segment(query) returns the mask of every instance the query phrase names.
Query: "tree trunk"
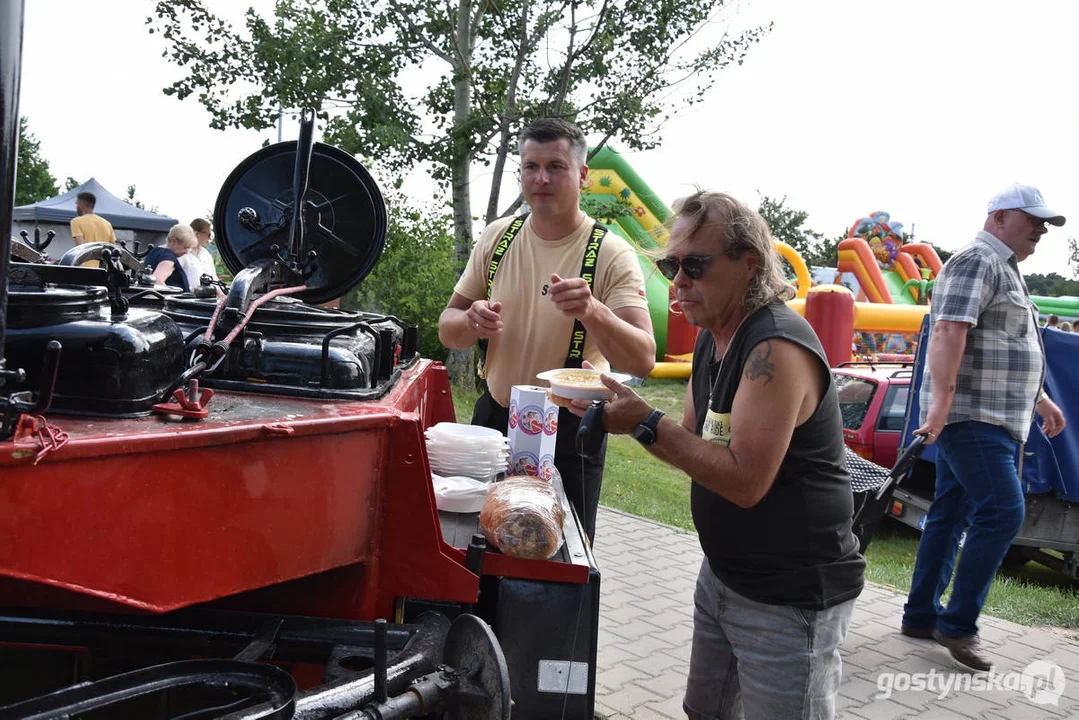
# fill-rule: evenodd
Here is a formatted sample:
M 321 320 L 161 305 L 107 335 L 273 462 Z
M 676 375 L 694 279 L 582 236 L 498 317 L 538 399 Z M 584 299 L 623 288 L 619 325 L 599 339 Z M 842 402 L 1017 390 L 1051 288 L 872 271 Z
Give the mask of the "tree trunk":
M 472 222 L 470 196 L 470 164 L 472 155 L 470 139 L 470 116 L 472 92 L 471 66 L 473 37 L 472 0 L 459 0 L 455 30 L 455 51 L 453 57 L 454 115 L 452 132 L 451 187 L 454 222 L 455 251 L 454 268 L 456 276 L 460 277 L 467 263 L 472 243 Z M 450 350 L 446 364 L 452 382 L 464 382 L 475 378 L 473 348 L 465 350 Z
M 507 90 L 505 105 L 502 112 L 499 145 L 492 175 L 492 185 L 485 217 L 485 222 L 489 224 L 498 218 L 498 207 L 502 179 L 510 144 L 510 124 L 517 110 L 516 99 L 518 82 L 530 49 L 528 39 L 528 12 L 531 4 L 524 1 L 521 12 L 521 29 L 516 59 Z

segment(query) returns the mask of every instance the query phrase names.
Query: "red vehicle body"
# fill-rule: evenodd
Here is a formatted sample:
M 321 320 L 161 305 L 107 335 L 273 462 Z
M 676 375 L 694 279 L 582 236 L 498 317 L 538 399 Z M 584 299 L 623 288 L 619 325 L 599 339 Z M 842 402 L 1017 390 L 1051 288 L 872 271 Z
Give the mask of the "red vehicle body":
M 860 362 L 844 363 L 833 369 L 844 425 L 844 442 L 859 456 L 880 466 L 891 468 L 896 464 L 898 446 L 905 416 L 912 372 L 910 366 L 905 364 L 880 364 Z
M 245 160 L 226 180 L 213 211 L 218 251 L 233 277 L 224 287 L 205 277 L 190 291 L 157 286 L 139 251 L 118 243 L 83 243 L 54 261 L 45 251 L 53 236 L 10 239 L 24 2 L 0 3 L 0 607 L 0 718 L 301 718 L 305 720 L 431 717 L 497 720 L 514 720 L 592 719 L 594 709 L 600 575 L 579 520 L 559 490 L 565 515 L 559 549 L 546 560 L 513 557 L 487 545 L 477 513 L 444 512 L 436 502 L 424 431 L 455 416 L 446 367 L 419 356 L 418 327 L 395 316 L 326 306 L 362 282 L 384 249 L 388 212 L 377 183 L 352 155 L 313 140 L 315 111 L 303 110 L 298 140 L 264 147 Z
M 262 590 L 241 603 L 267 611 L 368 620 L 401 616 L 403 598 L 414 597 L 475 604 L 478 578 L 464 568 L 465 550 L 447 543 L 433 500 L 422 430 L 437 422 L 454 420 L 446 369 L 428 360 L 418 360 L 381 401 L 349 403 L 221 392 L 210 405 L 211 417 L 201 423 L 168 423 L 147 419 L 56 418 L 70 439 L 61 451 L 37 464 L 32 461 L 39 441 L 28 433 L 17 433 L 12 443 L 0 443 L 0 505 L 26 511 L 9 513 L 2 526 L 6 541 L 0 549 L 0 597 L 7 606 L 34 597 L 39 605 L 89 610 L 167 612 L 214 600 L 232 607 L 236 594 Z M 588 582 L 588 563 L 547 563 L 489 554 L 484 570 L 489 573 L 574 583 Z M 147 572 L 148 568 L 169 568 L 168 572 Z

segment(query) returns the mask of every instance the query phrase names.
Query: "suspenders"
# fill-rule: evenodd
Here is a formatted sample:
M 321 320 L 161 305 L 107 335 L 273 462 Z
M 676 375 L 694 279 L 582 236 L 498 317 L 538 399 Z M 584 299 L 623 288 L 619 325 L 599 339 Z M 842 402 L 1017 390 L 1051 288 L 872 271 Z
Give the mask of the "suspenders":
M 518 235 L 528 216 L 527 213 L 516 218 L 511 222 L 495 247 L 494 253 L 487 269 L 487 280 L 486 297 L 490 299 L 494 279 L 499 265 L 513 241 Z M 607 233 L 607 228 L 595 221 L 586 246 L 581 268 L 581 277 L 587 281 L 589 289 L 593 291 L 595 276 L 595 268 L 602 242 Z M 586 333 L 585 327 L 579 319 L 575 319 L 564 367 L 582 367 Z M 485 363 L 487 347 L 487 340 L 482 338 L 479 342 L 480 352 L 480 360 L 477 368 L 480 378 L 486 379 L 486 368 Z

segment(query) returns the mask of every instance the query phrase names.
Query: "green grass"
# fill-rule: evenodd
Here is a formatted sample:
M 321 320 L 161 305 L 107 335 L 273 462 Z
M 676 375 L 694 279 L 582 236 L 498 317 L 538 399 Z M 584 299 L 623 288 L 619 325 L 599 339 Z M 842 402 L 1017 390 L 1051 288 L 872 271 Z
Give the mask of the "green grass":
M 690 509 L 690 480 L 685 473 L 655 458 L 628 435 L 609 437 L 600 504 L 688 530 L 694 530 Z M 687 381 L 670 379 L 648 379 L 643 386 L 635 389 L 653 405 L 678 422 L 682 419 Z
M 1008 567 L 1000 570 L 991 588 L 984 606 L 984 613 L 1025 625 L 1048 626 L 1070 630 L 1079 630 L 1079 583 L 1047 567 L 1032 562 L 1018 567 Z M 867 579 L 880 584 L 890 586 L 904 593 L 909 591 L 920 534 L 916 530 L 891 520 L 881 522 L 867 550 Z
M 689 501 L 690 481 L 687 475 L 650 455 L 643 447 L 629 436 L 611 436 L 609 440 L 600 503 L 606 506 L 689 530 L 693 530 Z
M 693 531 L 689 499 L 690 480 L 684 473 L 656 459 L 628 436 L 611 436 L 609 441 L 601 500 L 602 505 Z M 986 614 L 1030 626 L 1050 626 L 1071 631 L 1079 630 L 1079 583 L 1034 562 L 1016 568 L 1001 569 L 985 603 Z M 904 593 L 909 591 L 920 533 L 906 526 L 886 518 L 880 524 L 867 551 L 866 579 Z M 649 379 L 636 391 L 652 404 L 680 422 L 682 415 L 686 384 L 685 380 Z M 478 392 L 454 388 L 454 402 L 459 421 L 468 422 Z
M 462 423 L 469 423 L 471 419 L 474 405 L 481 393 L 478 389 L 471 387 L 463 387 L 455 385 L 452 389 L 452 394 L 457 422 Z

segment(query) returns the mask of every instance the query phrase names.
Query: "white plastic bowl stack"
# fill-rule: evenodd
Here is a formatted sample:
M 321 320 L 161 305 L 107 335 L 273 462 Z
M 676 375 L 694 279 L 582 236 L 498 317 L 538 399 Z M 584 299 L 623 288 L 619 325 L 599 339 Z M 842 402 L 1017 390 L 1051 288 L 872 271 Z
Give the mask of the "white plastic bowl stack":
M 426 444 L 432 472 L 443 477 L 462 476 L 486 482 L 494 481 L 498 474 L 506 470 L 508 458 L 508 440 L 498 430 L 465 424 L 443 422 L 430 427 L 426 432 Z

